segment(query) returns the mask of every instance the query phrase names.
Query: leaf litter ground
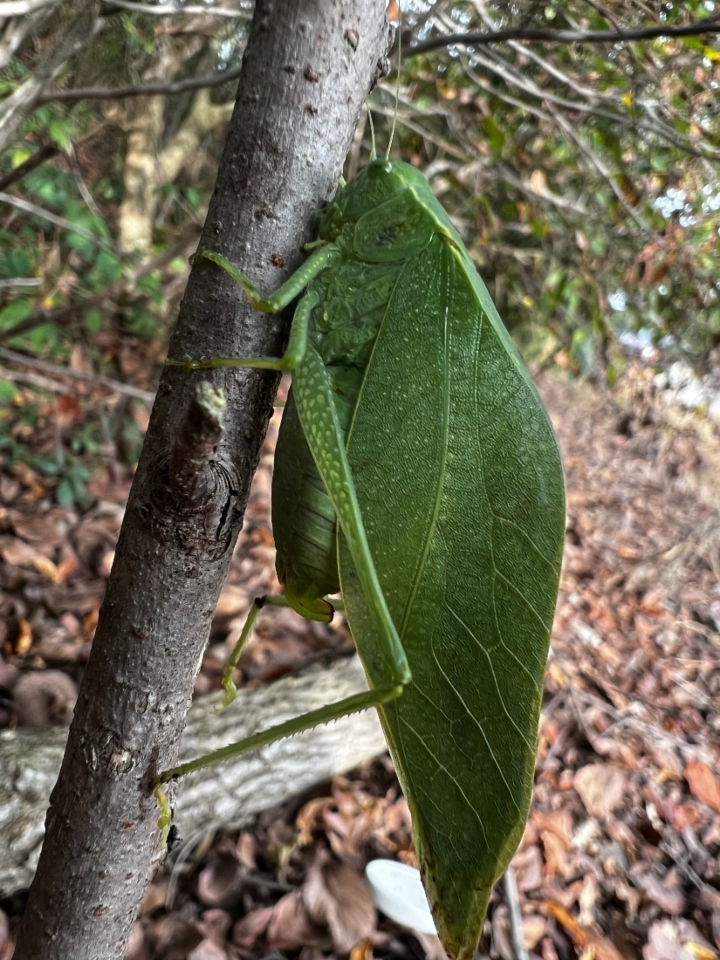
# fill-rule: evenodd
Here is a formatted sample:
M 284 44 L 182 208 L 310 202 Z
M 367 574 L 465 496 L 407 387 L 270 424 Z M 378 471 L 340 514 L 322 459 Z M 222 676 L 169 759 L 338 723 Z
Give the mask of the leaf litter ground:
M 520 919 L 512 920 L 512 884 L 497 884 L 480 955 L 513 960 L 519 935 L 529 958 L 601 960 L 709 960 L 720 957 L 720 522 L 716 507 L 720 485 L 720 439 L 706 420 L 681 416 L 659 404 L 648 373 L 631 369 L 612 397 L 587 384 L 544 377 L 540 387 L 561 441 L 568 479 L 568 531 L 563 578 L 547 676 L 533 809 L 514 867 Z M 414 863 L 408 810 L 386 756 L 264 814 L 240 835 L 209 834 L 190 850 L 181 849 L 149 889 L 128 950 L 130 960 L 249 960 L 287 955 L 313 960 L 326 956 L 443 958 L 434 938 L 413 936 L 375 914 L 362 870 L 369 859 L 388 856 Z M 31 467 L 19 463 L 0 473 L 0 642 L 0 724 L 44 727 L 68 721 L 93 632 L 131 477 L 115 462 L 90 482 L 88 508 L 53 506 L 50 484 Z M 230 576 L 221 596 L 196 694 L 218 689 L 221 666 L 254 596 L 276 590 L 268 506 L 276 421 L 268 436 Z M 240 663 L 243 682 L 268 682 L 318 659 L 350 652 L 352 642 L 340 623 L 327 630 L 280 610 L 262 620 Z M 9 960 L 15 917 L 9 904 L 0 918 L 0 960 Z M 64 427 L 55 404 L 48 408 L 49 428 L 36 442 L 56 442 Z

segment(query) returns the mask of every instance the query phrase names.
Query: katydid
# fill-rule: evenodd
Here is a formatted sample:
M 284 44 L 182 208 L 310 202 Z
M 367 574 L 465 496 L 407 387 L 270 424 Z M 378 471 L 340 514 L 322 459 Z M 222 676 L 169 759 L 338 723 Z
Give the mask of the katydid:
M 287 603 L 306 618 L 329 619 L 333 608 L 325 597 L 341 591 L 351 631 L 368 678 L 369 690 L 159 775 L 156 786 L 199 767 L 350 712 L 376 705 L 412 816 L 417 857 L 441 940 L 450 957 L 470 958 L 476 950 L 492 886 L 509 862 L 522 834 L 530 799 L 544 670 L 558 585 L 565 521 L 563 473 L 555 437 L 540 399 L 459 236 L 422 173 L 406 163 L 375 159 L 340 191 L 320 216 L 319 241 L 309 259 L 278 291 L 266 298 L 221 255 L 203 250 L 196 255 L 231 273 L 256 309 L 276 313 L 300 295 L 286 353 L 280 358 L 186 360 L 190 370 L 229 366 L 291 370 L 292 386 L 278 438 L 272 494 L 272 519 L 279 575 Z

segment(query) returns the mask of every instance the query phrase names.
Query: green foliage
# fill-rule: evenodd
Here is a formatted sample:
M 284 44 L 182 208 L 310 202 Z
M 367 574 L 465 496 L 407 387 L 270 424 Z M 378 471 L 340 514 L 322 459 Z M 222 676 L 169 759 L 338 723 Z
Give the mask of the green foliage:
M 5 379 L 0 378 L 0 403 L 5 404 L 12 403 L 18 395 L 18 389 L 14 383 Z
M 549 329 L 581 369 L 598 368 L 602 347 L 622 329 L 648 330 L 653 341 L 668 343 L 703 364 L 716 346 L 716 272 L 708 265 L 715 258 L 720 214 L 707 200 L 719 194 L 720 121 L 712 88 L 720 82 L 720 50 L 717 39 L 692 38 L 639 41 L 620 45 L 522 43 L 443 49 L 405 60 L 401 81 L 400 116 L 396 150 L 422 168 L 429 167 L 432 184 L 460 227 L 474 260 L 493 283 L 501 315 L 526 346 Z M 406 42 L 416 22 L 420 41 L 452 31 L 513 27 L 601 30 L 650 26 L 647 8 L 618 0 L 601 8 L 576 0 L 560 5 L 475 3 L 437 1 L 430 19 L 410 13 L 404 28 Z M 659 20 L 673 27 L 708 15 L 702 1 L 663 6 Z M 390 125 L 396 78 L 390 77 L 372 99 Z M 612 306 L 623 299 L 622 311 Z
M 86 484 L 91 479 L 92 473 L 88 466 L 73 453 L 68 453 L 59 444 L 52 456 L 45 456 L 32 453 L 25 444 L 8 435 L 0 435 L 0 455 L 3 461 L 4 469 L 11 471 L 16 462 L 20 462 L 30 467 L 42 476 L 54 481 L 55 501 L 61 506 L 75 506 L 82 507 L 86 505 L 87 493 Z M 25 422 L 33 422 L 34 417 L 25 415 Z M 4 381 L 0 381 L 0 398 L 2 397 Z

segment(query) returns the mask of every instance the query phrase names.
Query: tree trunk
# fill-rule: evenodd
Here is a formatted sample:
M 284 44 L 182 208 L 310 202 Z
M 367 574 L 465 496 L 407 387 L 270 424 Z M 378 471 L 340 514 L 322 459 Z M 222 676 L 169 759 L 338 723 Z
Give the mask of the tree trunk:
M 183 837 L 221 825 L 242 826 L 257 814 L 324 780 L 344 772 L 384 752 L 386 745 L 375 710 L 349 716 L 185 777 L 179 782 L 175 810 L 175 822 Z M 67 739 L 67 728 L 40 730 L 23 728 L 0 733 L 0 900 L 28 888 L 35 872 L 50 792 L 57 777 Z M 309 712 L 332 701 L 354 695 L 368 687 L 358 658 L 341 659 L 324 668 L 316 665 L 299 674 L 262 687 L 239 689 L 237 700 L 229 710 L 220 711 L 221 693 L 200 698 L 192 704 L 182 739 L 180 757 L 181 763 L 243 738 L 283 720 Z
M 150 788 L 155 773 L 175 764 L 194 679 L 238 531 L 278 378 L 265 372 L 222 370 L 192 374 L 170 367 L 163 375 L 124 521 L 92 651 L 81 688 L 61 772 L 51 798 L 45 841 L 20 933 L 15 960 L 107 960 L 123 956 L 131 923 L 152 873 L 164 855 L 158 847 L 157 805 Z M 331 196 L 364 98 L 387 51 L 386 0 L 258 0 L 244 60 L 238 98 L 200 246 L 222 252 L 264 290 L 274 290 L 301 261 L 303 244 L 311 239 L 315 211 Z M 279 355 L 288 323 L 254 314 L 234 282 L 210 263 L 201 262 L 192 271 L 170 348 L 171 357 Z

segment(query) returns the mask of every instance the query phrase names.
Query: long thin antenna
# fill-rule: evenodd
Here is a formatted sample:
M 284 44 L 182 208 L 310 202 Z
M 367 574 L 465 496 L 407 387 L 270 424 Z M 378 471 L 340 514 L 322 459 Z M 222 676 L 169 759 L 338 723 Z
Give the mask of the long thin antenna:
M 402 58 L 402 20 L 400 10 L 398 9 L 399 17 L 397 31 L 398 41 L 397 80 L 395 94 L 395 102 L 392 126 L 386 155 L 386 159 L 390 160 L 390 154 L 396 130 L 399 99 L 399 93 L 401 76 Z
M 368 103 L 367 112 L 371 135 L 371 162 L 377 159 L 375 134 L 373 118 L 372 117 L 372 112 L 369 104 Z

